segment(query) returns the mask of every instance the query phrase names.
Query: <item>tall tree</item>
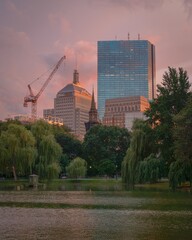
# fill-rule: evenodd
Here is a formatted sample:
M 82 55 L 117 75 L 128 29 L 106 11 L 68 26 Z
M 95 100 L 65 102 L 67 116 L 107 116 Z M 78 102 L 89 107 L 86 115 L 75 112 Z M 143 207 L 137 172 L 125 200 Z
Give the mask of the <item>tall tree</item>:
M 117 166 L 117 171 L 120 171 L 121 167 L 121 163 L 126 153 L 126 151 L 130 143 L 130 134 L 127 129 L 111 126 L 107 126 L 97 125 L 93 127 L 86 133 L 83 144 L 83 147 L 84 157 L 91 168 L 88 167 L 88 173 L 89 175 L 89 170 L 91 170 L 91 174 L 95 174 L 95 175 L 99 173 L 99 169 L 100 163 L 104 160 L 108 159 L 109 160 Z
M 58 173 L 59 175 L 61 168 L 60 170 L 59 160 L 61 156 L 62 150 L 60 146 L 55 140 L 54 136 L 52 135 L 46 135 L 48 136 L 43 136 L 41 141 L 39 145 L 38 152 L 38 161 L 36 165 L 36 168 L 38 172 L 38 175 L 42 178 L 46 178 L 50 179 L 58 177 Z
M 0 136 L 0 163 L 1 167 L 5 172 L 10 171 L 14 172 L 13 173 L 14 179 L 17 180 L 17 173 L 24 174 L 30 174 L 32 171 L 32 167 L 34 163 L 36 155 L 35 140 L 31 132 L 27 130 L 24 126 L 14 124 L 10 124 L 7 130 L 2 132 Z
M 65 169 L 69 162 L 73 159 L 77 157 L 81 157 L 82 155 L 82 143 L 71 134 L 70 133 L 58 132 L 55 136 L 57 142 L 57 144 L 58 142 L 62 149 L 62 156 L 60 160 L 60 164 L 62 169 L 62 173 L 65 173 Z
M 190 84 L 188 78 L 187 72 L 183 68 L 179 68 L 178 71 L 174 68 L 169 67 L 167 72 L 164 73 L 163 77 L 162 84 L 157 86 L 157 90 L 158 94 L 157 99 L 150 103 L 150 107 L 145 113 L 148 118 L 148 122 L 152 125 L 155 134 L 154 137 L 154 142 L 159 145 L 162 156 L 164 160 L 168 166 L 175 160 L 173 150 L 173 137 L 172 130 L 175 123 L 173 117 L 181 111 L 185 106 L 188 100 L 190 93 Z
M 36 171 L 41 178 L 47 178 L 49 179 L 57 177 L 60 172 L 60 166 L 59 161 L 61 157 L 62 151 L 62 150 L 59 144 L 57 143 L 53 134 L 53 129 L 51 125 L 50 125 L 46 122 L 42 120 L 41 120 L 39 121 L 38 121 L 32 125 L 31 130 L 35 137 L 37 142 L 37 146 L 38 156 L 37 156 L 34 170 Z
M 152 135 L 152 131 L 150 127 L 145 121 L 141 120 L 136 120 L 133 125 L 133 131 L 132 133 L 130 146 L 127 150 L 126 154 L 122 163 L 122 179 L 126 184 L 132 188 L 133 188 L 138 178 L 139 168 L 140 162 L 142 161 L 152 153 L 156 153 L 156 147 L 153 141 Z
M 169 174 L 170 180 L 170 185 L 173 189 L 176 188 L 180 183 L 185 181 L 189 181 L 191 186 L 192 186 L 192 94 L 186 106 L 182 110 L 182 111 L 175 116 L 174 119 L 175 124 L 173 129 L 174 147 L 174 151 L 176 162 L 172 163 L 171 166 Z

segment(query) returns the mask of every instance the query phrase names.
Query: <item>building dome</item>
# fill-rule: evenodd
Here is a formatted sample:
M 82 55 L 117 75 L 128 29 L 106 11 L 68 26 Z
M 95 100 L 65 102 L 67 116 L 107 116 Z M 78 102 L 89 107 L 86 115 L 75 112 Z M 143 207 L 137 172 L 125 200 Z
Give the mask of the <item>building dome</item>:
M 57 93 L 57 97 L 67 95 L 73 95 L 74 93 L 74 92 L 87 96 L 91 96 L 91 94 L 84 88 L 80 85 L 79 80 L 79 74 L 77 70 L 74 70 L 73 77 L 73 83 L 67 85 Z
M 74 92 L 84 95 L 91 96 L 91 94 L 84 88 L 78 83 L 79 84 L 70 83 L 72 84 L 68 84 L 62 89 L 57 93 L 57 98 L 58 96 L 69 95 L 67 94 L 73 95 Z

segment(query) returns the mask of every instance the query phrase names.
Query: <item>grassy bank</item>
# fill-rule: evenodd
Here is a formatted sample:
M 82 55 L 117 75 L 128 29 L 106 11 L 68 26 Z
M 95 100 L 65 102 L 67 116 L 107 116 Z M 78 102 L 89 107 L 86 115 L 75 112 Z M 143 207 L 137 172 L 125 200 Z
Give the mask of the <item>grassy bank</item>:
M 116 179 L 108 178 L 87 178 L 83 179 L 57 179 L 50 181 L 40 181 L 39 184 L 38 189 L 42 190 L 57 191 L 112 191 L 117 191 L 128 190 L 125 184 L 122 183 L 121 178 Z M 17 181 L 9 180 L 4 180 L 0 181 L 0 190 L 29 190 L 29 183 L 28 179 L 21 179 Z M 161 182 L 154 184 L 148 184 L 136 185 L 135 188 L 137 190 L 141 189 L 152 190 L 168 190 L 169 188 L 168 181 L 161 181 Z

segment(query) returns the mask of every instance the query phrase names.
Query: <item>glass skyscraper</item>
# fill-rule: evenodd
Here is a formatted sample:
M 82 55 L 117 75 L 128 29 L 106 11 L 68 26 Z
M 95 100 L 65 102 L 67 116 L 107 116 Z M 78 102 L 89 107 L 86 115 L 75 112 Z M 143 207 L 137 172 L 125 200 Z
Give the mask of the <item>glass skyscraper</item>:
M 146 40 L 116 40 L 112 41 L 98 41 L 98 107 L 98 111 L 100 119 L 102 119 L 104 115 L 105 107 L 105 100 L 114 98 L 134 96 L 143 96 L 150 100 L 156 96 L 155 69 L 155 48 L 153 44 Z

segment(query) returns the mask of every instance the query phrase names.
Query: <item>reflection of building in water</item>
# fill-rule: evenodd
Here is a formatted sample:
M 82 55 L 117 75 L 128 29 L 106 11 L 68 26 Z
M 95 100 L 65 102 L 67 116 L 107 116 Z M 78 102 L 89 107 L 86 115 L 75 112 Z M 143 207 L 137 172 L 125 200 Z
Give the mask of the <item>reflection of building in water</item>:
M 141 96 L 134 96 L 132 97 L 127 97 L 110 99 L 106 100 L 105 105 L 105 111 L 104 115 L 103 122 L 104 125 L 125 127 L 131 130 L 133 119 L 138 118 L 143 119 L 144 117 L 143 112 L 149 107 L 149 103 L 147 99 L 145 97 Z
M 84 88 L 80 85 L 79 80 L 79 74 L 77 70 L 75 70 L 73 76 L 73 83 L 71 83 L 67 85 L 57 93 L 56 97 L 54 100 L 54 116 L 61 118 L 66 126 L 70 128 L 73 134 L 74 134 L 80 139 L 84 138 L 85 132 L 85 127 L 84 123 L 88 121 L 89 119 L 89 112 L 91 104 L 91 94 Z

